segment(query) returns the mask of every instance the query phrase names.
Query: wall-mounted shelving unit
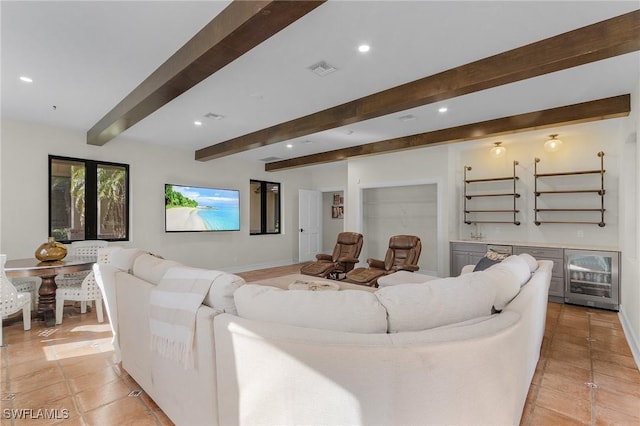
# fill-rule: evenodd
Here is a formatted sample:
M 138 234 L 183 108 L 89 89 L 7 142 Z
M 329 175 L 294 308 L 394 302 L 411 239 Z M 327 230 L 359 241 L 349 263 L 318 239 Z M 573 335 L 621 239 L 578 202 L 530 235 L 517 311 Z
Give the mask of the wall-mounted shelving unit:
M 519 211 L 516 204 L 516 200 L 520 197 L 516 185 L 519 178 L 516 174 L 517 161 L 513 161 L 513 176 L 476 179 L 469 179 L 467 173 L 473 169 L 469 166 L 464 166 L 464 223 L 468 224 L 481 223 L 508 224 L 521 225 L 517 218 Z M 512 190 L 507 192 L 491 192 L 481 193 L 469 192 L 469 187 L 479 183 L 504 182 L 513 181 Z M 473 208 L 472 199 L 498 197 L 508 199 L 500 207 L 494 208 Z M 498 217 L 498 219 L 483 219 L 489 215 L 493 215 Z M 510 220 L 503 219 L 508 215 L 511 216 Z
M 539 225 L 543 224 L 596 224 L 601 227 L 605 227 L 604 215 L 605 211 L 604 204 L 604 197 L 605 193 L 604 182 L 604 176 L 605 172 L 604 165 L 604 152 L 601 151 L 596 154 L 600 159 L 600 169 L 576 171 L 570 172 L 542 173 L 538 173 L 538 169 L 539 158 L 535 158 L 534 170 L 535 184 L 534 188 L 535 202 L 534 208 L 535 214 L 534 224 Z M 538 197 L 555 194 L 593 194 L 599 196 L 600 208 L 538 208 Z M 582 175 L 597 175 L 600 174 L 600 187 L 596 188 L 592 187 L 588 188 L 584 188 L 557 190 L 538 190 L 539 179 L 553 177 L 564 177 Z M 598 214 L 601 220 L 597 221 L 556 220 L 540 220 L 540 212 L 563 215 L 567 213 L 586 212 L 593 212 Z

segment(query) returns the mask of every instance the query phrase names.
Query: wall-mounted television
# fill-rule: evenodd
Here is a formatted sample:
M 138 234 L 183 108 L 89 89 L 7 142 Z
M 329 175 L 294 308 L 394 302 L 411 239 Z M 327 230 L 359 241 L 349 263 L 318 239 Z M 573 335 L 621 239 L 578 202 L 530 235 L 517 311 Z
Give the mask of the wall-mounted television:
M 240 212 L 239 203 L 240 195 L 239 190 L 212 188 L 169 184 L 165 184 L 165 232 L 199 232 L 222 231 L 240 231 Z

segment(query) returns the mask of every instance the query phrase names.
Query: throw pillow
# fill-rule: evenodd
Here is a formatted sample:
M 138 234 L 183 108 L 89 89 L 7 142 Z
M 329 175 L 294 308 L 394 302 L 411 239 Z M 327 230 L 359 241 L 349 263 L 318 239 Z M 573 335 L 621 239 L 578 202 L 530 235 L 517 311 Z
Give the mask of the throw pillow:
M 358 290 L 328 291 L 286 290 L 271 286 L 252 284 L 246 284 L 239 287 L 234 294 L 235 303 L 239 317 L 255 320 L 318 329 L 362 333 L 386 333 L 387 329 L 386 311 L 373 293 Z
M 468 274 L 471 275 L 478 275 L 481 280 L 495 288 L 495 298 L 493 305 L 496 311 L 500 311 L 519 293 L 521 285 L 520 284 L 521 280 L 511 268 L 508 264 L 499 263 L 491 267 L 484 271 L 481 271 L 476 274 Z
M 380 289 L 375 293 L 379 301 L 387 310 L 389 332 L 420 331 L 460 322 L 474 318 L 490 315 L 492 306 L 496 298 L 496 288 L 480 274 L 466 274 L 456 277 L 439 279 L 420 284 L 401 284 Z
M 500 262 L 509 256 L 509 255 L 496 252 L 492 250 L 489 250 L 482 259 L 478 262 L 472 272 L 487 270 L 486 269 Z
M 538 263 L 534 257 L 527 253 L 523 253 L 518 255 L 521 258 L 526 262 L 530 269 L 531 274 L 532 273 L 536 271 L 538 267 Z

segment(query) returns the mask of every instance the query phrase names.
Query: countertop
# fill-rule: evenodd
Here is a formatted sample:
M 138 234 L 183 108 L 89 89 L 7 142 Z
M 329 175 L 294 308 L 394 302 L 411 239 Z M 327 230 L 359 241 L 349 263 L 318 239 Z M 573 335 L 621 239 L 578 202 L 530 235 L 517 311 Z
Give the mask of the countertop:
M 456 240 L 450 240 L 450 242 L 469 243 L 499 245 L 516 246 L 539 247 L 562 248 L 567 249 L 586 250 L 609 251 L 620 251 L 619 248 L 611 246 L 584 245 L 569 243 L 555 243 L 533 242 L 498 241 L 494 240 L 486 240 L 482 239 L 478 240 L 472 239 L 460 239 Z

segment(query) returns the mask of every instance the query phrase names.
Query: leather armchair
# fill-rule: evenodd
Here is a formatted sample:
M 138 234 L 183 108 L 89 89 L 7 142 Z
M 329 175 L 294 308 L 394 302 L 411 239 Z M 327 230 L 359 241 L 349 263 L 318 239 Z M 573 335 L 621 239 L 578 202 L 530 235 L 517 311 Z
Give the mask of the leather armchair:
M 315 276 L 325 278 L 329 277 L 336 278 L 341 274 L 351 271 L 358 262 L 363 243 L 363 235 L 353 232 L 341 232 L 337 238 L 337 242 L 331 255 L 320 253 L 316 255 L 316 261 L 303 266 L 300 271 L 302 274 Z
M 368 268 L 356 268 L 346 274 L 346 281 L 358 284 L 376 287 L 378 278 L 401 270 L 413 272 L 419 270 L 418 262 L 421 252 L 421 241 L 419 237 L 408 235 L 398 235 L 390 237 L 389 246 L 384 260 L 380 260 L 371 258 L 367 259 Z

